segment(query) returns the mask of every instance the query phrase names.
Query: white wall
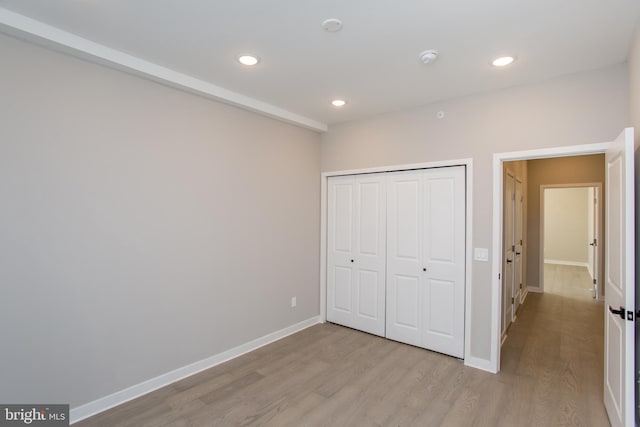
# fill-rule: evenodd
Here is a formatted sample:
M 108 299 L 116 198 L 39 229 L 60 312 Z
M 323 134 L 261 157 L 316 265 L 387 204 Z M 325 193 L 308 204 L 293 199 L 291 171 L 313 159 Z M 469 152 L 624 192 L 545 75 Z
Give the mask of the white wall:
M 308 319 L 319 313 L 319 139 L 318 134 L 0 35 L 1 68 L 0 89 L 0 287 L 0 403 L 67 402 L 74 407 Z M 290 308 L 291 296 L 297 296 L 297 308 Z
M 559 146 L 605 142 L 614 139 L 628 123 L 628 85 L 626 64 L 535 84 L 428 105 L 422 108 L 389 114 L 334 126 L 322 138 L 322 171 L 330 171 L 471 157 L 474 162 L 473 191 L 473 246 L 491 249 L 492 231 L 492 165 L 493 153 Z M 471 356 L 489 361 L 491 348 L 491 264 L 487 262 L 474 262 L 472 275 L 471 330 Z M 445 119 L 437 119 L 435 113 L 440 110 L 446 111 Z
M 544 256 L 545 262 L 558 262 L 587 266 L 589 259 L 588 241 L 589 229 L 588 188 L 584 187 L 577 188 L 546 188 L 544 194 Z

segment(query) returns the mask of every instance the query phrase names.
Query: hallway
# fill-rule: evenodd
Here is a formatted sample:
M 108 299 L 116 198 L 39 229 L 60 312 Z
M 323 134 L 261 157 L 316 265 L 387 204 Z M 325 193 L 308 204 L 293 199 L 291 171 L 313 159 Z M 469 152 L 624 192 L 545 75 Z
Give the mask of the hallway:
M 524 406 L 515 410 L 527 421 L 526 425 L 579 425 L 605 426 L 609 425 L 603 402 L 603 304 L 596 302 L 591 298 L 590 281 L 586 268 L 560 265 L 545 264 L 545 294 L 529 293 L 524 304 L 517 313 L 517 318 L 508 331 L 508 336 L 502 348 L 502 370 L 500 375 L 504 381 L 514 381 L 512 401 Z

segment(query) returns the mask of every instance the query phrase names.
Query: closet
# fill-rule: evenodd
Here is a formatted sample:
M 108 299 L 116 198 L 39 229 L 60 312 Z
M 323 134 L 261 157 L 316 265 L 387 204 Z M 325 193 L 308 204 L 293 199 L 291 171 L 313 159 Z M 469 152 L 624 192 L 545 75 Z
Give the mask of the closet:
M 328 321 L 461 358 L 464 352 L 465 242 L 465 166 L 457 166 L 406 171 L 332 177 L 328 178 L 327 247 L 327 317 Z

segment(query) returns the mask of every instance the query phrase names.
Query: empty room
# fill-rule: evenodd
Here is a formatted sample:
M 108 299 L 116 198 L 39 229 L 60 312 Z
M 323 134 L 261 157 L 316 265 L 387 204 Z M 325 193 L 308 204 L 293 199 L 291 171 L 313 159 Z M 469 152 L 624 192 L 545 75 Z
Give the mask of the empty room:
M 636 312 L 636 149 L 640 144 L 640 5 L 635 0 L 500 1 L 315 1 L 0 0 L 0 425 L 153 426 L 538 426 L 542 425 L 635 426 L 639 417 Z

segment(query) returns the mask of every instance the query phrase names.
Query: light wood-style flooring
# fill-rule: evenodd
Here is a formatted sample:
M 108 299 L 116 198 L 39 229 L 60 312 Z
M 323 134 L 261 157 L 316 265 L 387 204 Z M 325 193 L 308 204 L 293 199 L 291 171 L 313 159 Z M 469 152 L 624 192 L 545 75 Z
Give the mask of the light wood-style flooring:
M 529 295 L 517 315 L 517 320 L 510 328 L 502 352 L 502 371 L 496 375 L 464 366 L 460 360 L 331 324 L 317 325 L 250 353 L 78 423 L 75 426 L 442 426 L 609 426 L 602 401 L 603 339 L 603 307 L 587 295 L 574 295 L 582 285 L 581 272 L 572 267 L 551 266 L 546 282 L 548 293 Z

